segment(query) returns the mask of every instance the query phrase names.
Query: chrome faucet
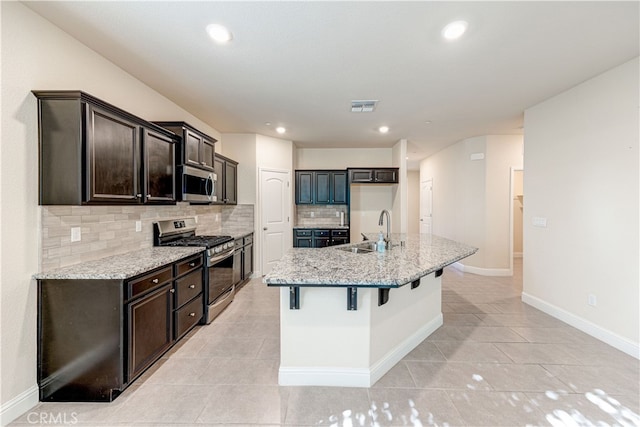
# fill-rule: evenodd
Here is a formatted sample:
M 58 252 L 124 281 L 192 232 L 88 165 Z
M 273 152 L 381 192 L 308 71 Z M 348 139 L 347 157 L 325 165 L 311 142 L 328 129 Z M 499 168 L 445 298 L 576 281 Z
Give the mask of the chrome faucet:
M 391 249 L 390 231 L 391 223 L 390 216 L 389 212 L 385 209 L 386 210 L 382 210 L 379 218 L 379 222 L 378 225 L 381 226 L 383 225 L 384 216 L 386 213 L 387 221 L 387 230 L 385 242 L 386 242 L 386 247 L 387 249 Z

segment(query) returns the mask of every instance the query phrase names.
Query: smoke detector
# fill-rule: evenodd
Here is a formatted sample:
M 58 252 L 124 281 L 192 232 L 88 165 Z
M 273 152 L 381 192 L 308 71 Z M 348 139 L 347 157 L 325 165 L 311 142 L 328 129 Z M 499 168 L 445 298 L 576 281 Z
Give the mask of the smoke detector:
M 355 100 L 351 102 L 351 112 L 357 113 L 364 112 L 374 112 L 378 100 Z

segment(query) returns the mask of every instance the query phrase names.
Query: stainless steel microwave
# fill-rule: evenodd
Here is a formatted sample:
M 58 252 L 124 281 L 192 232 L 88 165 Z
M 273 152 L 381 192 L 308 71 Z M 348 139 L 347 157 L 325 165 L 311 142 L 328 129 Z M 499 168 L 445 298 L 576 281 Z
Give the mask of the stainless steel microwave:
M 184 165 L 179 168 L 180 172 L 181 190 L 183 201 L 206 203 L 218 201 L 215 192 L 215 184 L 217 180 L 217 175 L 213 172 Z

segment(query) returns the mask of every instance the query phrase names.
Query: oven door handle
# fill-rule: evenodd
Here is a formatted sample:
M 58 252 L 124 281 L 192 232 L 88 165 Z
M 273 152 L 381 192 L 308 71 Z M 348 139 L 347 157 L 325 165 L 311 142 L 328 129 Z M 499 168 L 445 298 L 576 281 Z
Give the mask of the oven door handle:
M 220 255 L 214 257 L 210 257 L 209 260 L 209 264 L 211 265 L 234 255 L 235 249 L 234 249 L 230 251 Z

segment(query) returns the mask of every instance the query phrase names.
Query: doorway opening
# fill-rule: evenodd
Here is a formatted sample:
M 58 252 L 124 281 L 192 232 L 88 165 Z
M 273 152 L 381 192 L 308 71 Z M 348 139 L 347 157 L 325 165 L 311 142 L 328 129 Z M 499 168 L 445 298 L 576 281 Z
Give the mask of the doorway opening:
M 514 263 L 514 258 L 518 259 L 518 265 L 522 265 L 520 260 L 523 256 L 523 220 L 524 198 L 523 178 L 524 172 L 522 168 L 515 168 L 511 167 L 510 194 L 510 269 L 513 275 Z

